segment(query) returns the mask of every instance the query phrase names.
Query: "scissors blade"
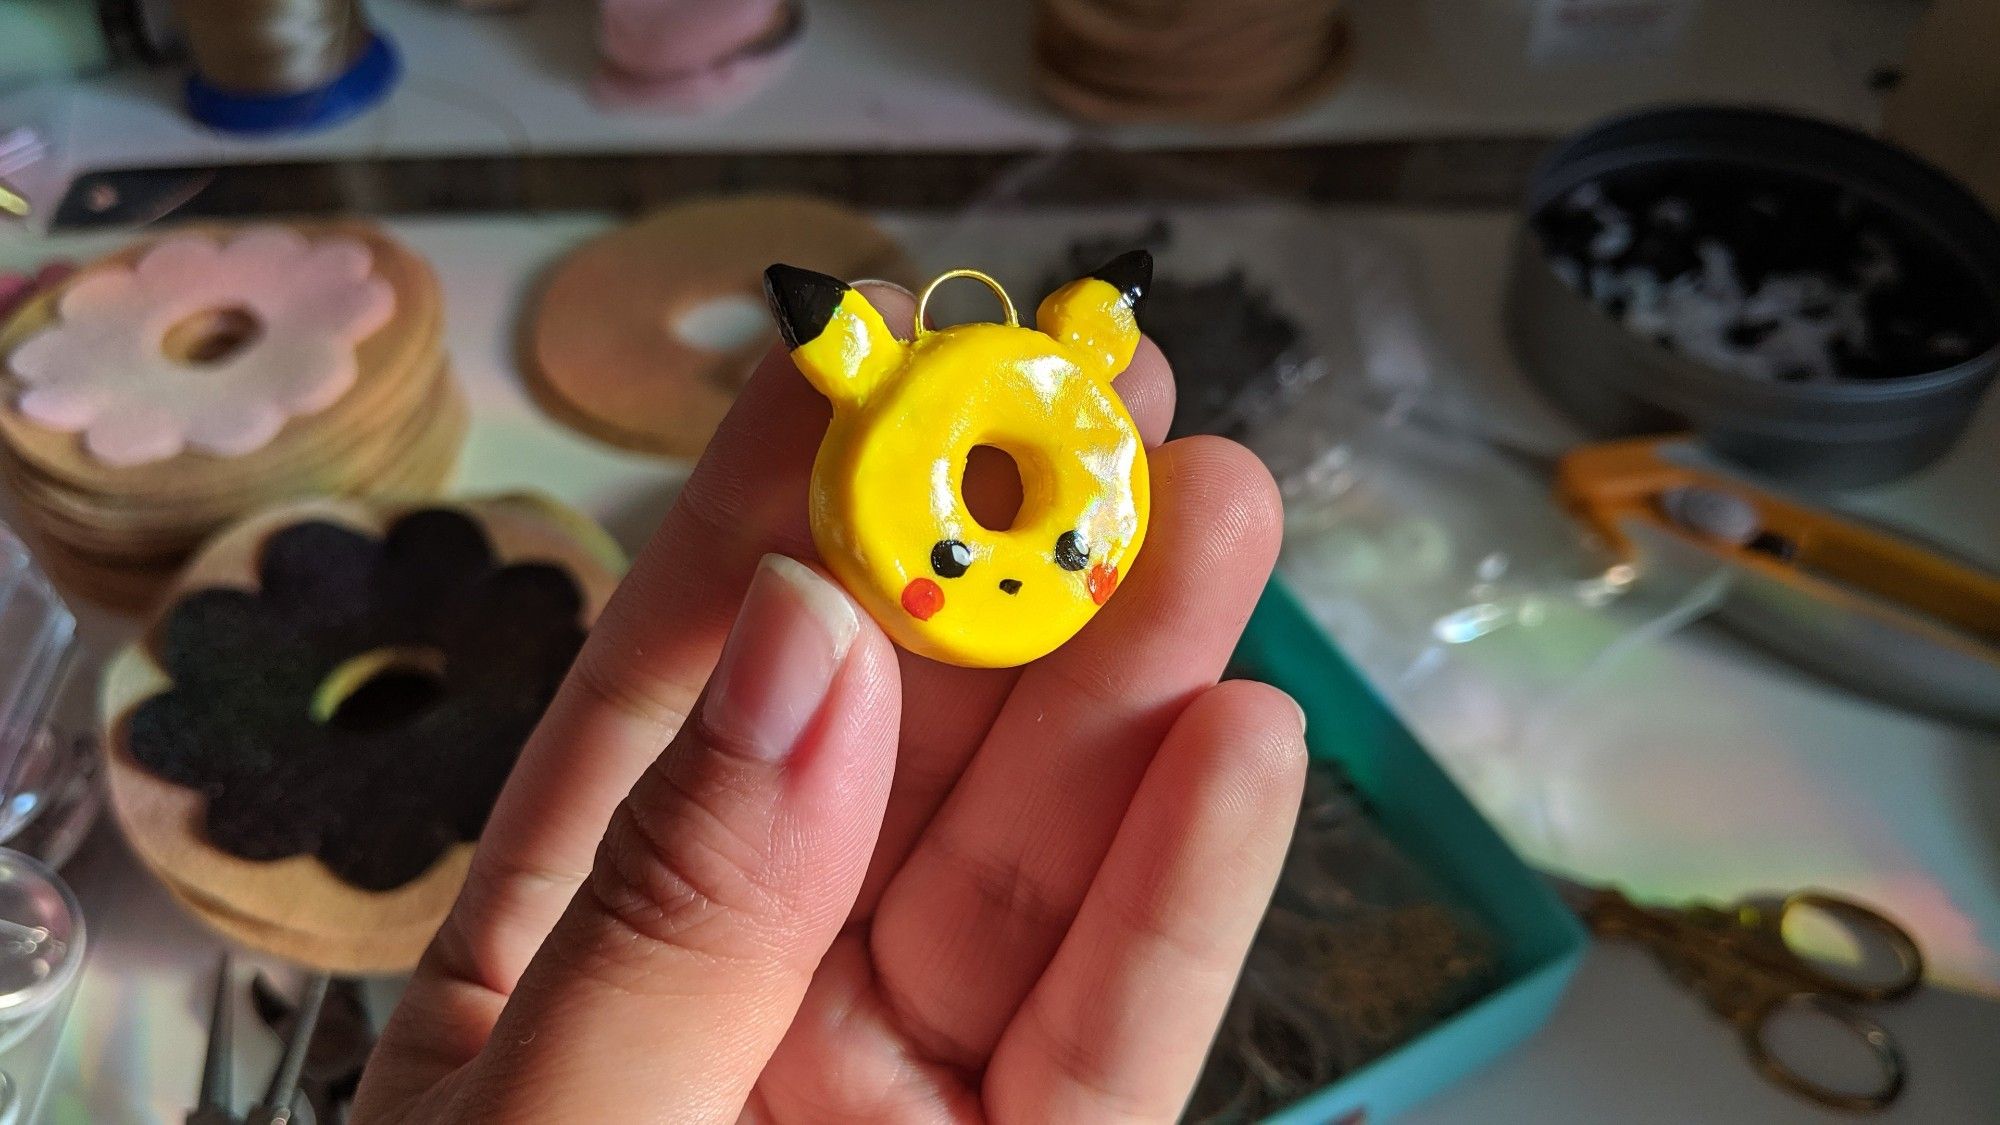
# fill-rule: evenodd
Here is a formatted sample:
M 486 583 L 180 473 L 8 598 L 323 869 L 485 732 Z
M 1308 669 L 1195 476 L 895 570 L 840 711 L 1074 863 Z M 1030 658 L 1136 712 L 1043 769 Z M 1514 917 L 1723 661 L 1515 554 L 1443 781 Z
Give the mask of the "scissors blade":
M 374 1043 L 360 985 L 352 979 L 337 979 L 331 984 L 301 1074 L 301 1086 L 318 1121 L 338 1121 L 337 1107 L 351 1096 Z M 292 1028 L 293 1004 L 261 971 L 252 977 L 251 993 L 259 1018 L 279 1037 L 288 1034 Z
M 317 1025 L 321 1008 L 329 988 L 330 976 L 319 972 L 309 979 L 304 996 L 299 1004 L 293 1029 L 287 1039 L 282 1057 L 263 1101 L 249 1116 L 248 1125 L 284 1125 L 294 1119 L 295 1101 L 307 1051 Z
M 186 1116 L 187 1125 L 235 1125 L 236 1120 L 230 1107 L 233 1101 L 233 1010 L 230 1000 L 230 985 L 233 973 L 232 957 L 225 949 L 219 960 L 205 1056 L 196 1107 Z

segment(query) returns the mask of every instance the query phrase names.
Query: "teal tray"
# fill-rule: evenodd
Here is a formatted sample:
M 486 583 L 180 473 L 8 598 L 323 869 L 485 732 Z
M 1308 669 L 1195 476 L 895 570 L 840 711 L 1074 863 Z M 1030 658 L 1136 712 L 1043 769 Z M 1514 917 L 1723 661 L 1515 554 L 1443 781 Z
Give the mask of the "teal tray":
M 1415 861 L 1437 876 L 1457 901 L 1490 923 L 1500 943 L 1500 981 L 1490 993 L 1419 1037 L 1266 1120 L 1287 1125 L 1385 1121 L 1499 1057 L 1545 1023 L 1581 958 L 1587 934 L 1546 882 L 1518 857 L 1307 615 L 1284 585 L 1274 578 L 1264 593 L 1235 652 L 1235 670 L 1288 691 L 1306 710 L 1310 754 L 1338 763 L 1370 802 L 1385 833 Z

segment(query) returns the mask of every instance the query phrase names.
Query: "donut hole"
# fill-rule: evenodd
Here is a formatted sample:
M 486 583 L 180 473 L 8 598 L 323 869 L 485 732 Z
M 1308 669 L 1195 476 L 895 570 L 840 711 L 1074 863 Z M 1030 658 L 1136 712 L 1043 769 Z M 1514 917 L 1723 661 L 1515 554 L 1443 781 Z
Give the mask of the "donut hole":
M 333 669 L 321 683 L 312 700 L 312 717 L 316 722 L 345 731 L 364 733 L 391 729 L 411 721 L 443 697 L 445 660 L 441 650 L 419 646 L 392 646 L 371 650 L 347 659 Z
M 774 333 L 767 307 L 762 301 L 740 293 L 726 293 L 678 307 L 667 314 L 665 327 L 672 337 L 686 347 L 717 358 L 702 365 L 702 377 L 728 395 L 739 391 L 752 373 Z
M 1024 496 L 1024 484 L 1018 464 L 1012 455 L 995 445 L 975 445 L 969 452 L 960 484 L 961 494 L 968 512 L 982 528 L 992 531 L 1006 531 L 1013 527 L 1019 515 Z
M 763 302 L 742 294 L 731 293 L 709 298 L 679 310 L 670 318 L 669 327 L 675 337 L 688 346 L 702 351 L 732 353 L 760 344 L 773 332 L 767 307 Z
M 170 327 L 163 337 L 162 350 L 172 361 L 193 366 L 208 366 L 218 364 L 240 353 L 258 338 L 262 330 L 260 320 L 245 306 L 227 306 L 202 310 L 181 319 Z

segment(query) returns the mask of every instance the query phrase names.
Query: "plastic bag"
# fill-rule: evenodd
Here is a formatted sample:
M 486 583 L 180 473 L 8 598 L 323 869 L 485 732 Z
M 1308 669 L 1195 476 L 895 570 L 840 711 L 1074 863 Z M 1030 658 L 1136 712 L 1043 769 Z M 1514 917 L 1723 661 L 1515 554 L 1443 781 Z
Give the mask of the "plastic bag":
M 1414 248 L 1353 211 L 1276 201 L 1165 160 L 1083 149 L 1028 161 L 932 239 L 912 239 L 929 273 L 973 264 L 1000 279 L 1026 311 L 1046 290 L 1122 250 L 1144 245 L 1156 255 L 1156 293 L 1178 293 L 1140 318 L 1174 366 L 1179 395 L 1175 432 L 1205 430 L 1241 439 L 1264 459 L 1280 485 L 1286 507 L 1286 540 L 1279 571 L 1320 623 L 1476 800 L 1525 850 L 1544 859 L 1563 852 L 1562 827 L 1547 806 L 1552 763 L 1539 755 L 1540 732 L 1589 692 L 1609 663 L 1706 612 L 1719 590 L 1704 573 L 1635 575 L 1592 542 L 1553 500 L 1549 460 L 1510 451 L 1483 431 L 1481 410 L 1463 388 L 1486 377 L 1440 344 Z M 939 323 L 992 315 L 976 286 L 942 288 L 934 305 Z
M 1324 211 L 1262 197 L 1167 161 L 1095 150 L 1078 150 L 1030 160 L 1000 181 L 935 239 L 911 241 L 918 264 L 929 275 L 972 265 L 1000 280 L 1026 315 L 1047 292 L 1126 250 L 1144 248 L 1155 256 L 1154 285 L 1138 317 L 1174 366 L 1179 397 L 1172 436 L 1203 431 L 1241 438 L 1274 421 L 1328 378 L 1365 385 L 1367 394 L 1393 397 L 1417 390 L 1424 374 L 1411 310 L 1397 295 L 1409 287 L 1399 274 L 1409 256 L 1367 224 L 1329 220 Z M 992 316 L 989 297 L 968 286 L 941 288 L 930 308 L 940 324 Z

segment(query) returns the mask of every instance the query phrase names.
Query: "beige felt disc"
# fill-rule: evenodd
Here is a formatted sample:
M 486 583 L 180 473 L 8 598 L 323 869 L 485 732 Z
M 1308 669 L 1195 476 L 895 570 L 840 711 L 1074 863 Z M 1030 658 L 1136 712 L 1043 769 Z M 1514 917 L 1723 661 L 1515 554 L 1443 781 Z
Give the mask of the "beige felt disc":
M 30 522 L 31 543 L 46 568 L 67 593 L 131 612 L 146 610 L 179 569 L 193 545 L 177 535 L 154 546 L 123 544 L 108 551 L 92 550 L 74 530 L 52 522 L 47 512 L 35 511 Z M 345 481 L 329 481 L 323 490 L 327 495 L 415 499 L 438 495 L 450 478 L 467 421 L 463 398 L 447 385 L 427 423 L 412 444 L 395 451 L 394 460 L 362 477 Z
M 160 623 L 157 619 L 145 638 L 116 654 L 100 685 L 100 718 L 107 733 L 107 775 L 114 815 L 140 858 L 198 916 L 226 935 L 279 956 L 332 971 L 395 971 L 409 968 L 455 896 L 472 848 L 458 844 L 418 878 L 387 892 L 364 891 L 340 881 L 316 857 L 300 856 L 269 862 L 248 861 L 218 850 L 202 837 L 202 794 L 156 777 L 133 760 L 125 747 L 128 719 L 138 705 L 170 685 L 150 646 Z M 377 535 L 403 513 L 431 505 L 460 509 L 482 525 L 502 562 L 542 561 L 557 564 L 572 574 L 585 598 L 585 623 L 594 621 L 620 576 L 622 560 L 613 557 L 601 532 L 582 533 L 589 523 L 538 498 L 504 497 L 490 500 L 372 505 L 356 501 L 312 501 L 263 512 L 231 528 L 206 547 L 172 585 L 172 596 L 215 585 L 253 588 L 262 545 L 273 532 L 305 520 L 327 520 Z
M 199 921 L 232 942 L 312 968 L 340 975 L 380 975 L 407 972 L 421 956 L 442 920 L 427 919 L 404 927 L 384 927 L 362 934 L 291 929 L 234 913 L 227 904 L 209 900 L 180 885 L 162 880 L 171 897 Z M 463 868 L 472 851 L 468 844 L 449 851 L 439 866 L 454 865 Z
M 326 489 L 330 484 L 365 476 L 397 450 L 411 445 L 419 428 L 427 423 L 420 406 L 433 405 L 441 398 L 441 371 L 434 369 L 432 374 L 409 380 L 422 388 L 422 398 L 411 403 L 404 413 L 351 433 L 331 434 L 316 458 L 276 470 L 224 492 L 184 495 L 168 499 L 97 493 L 34 472 L 32 468 L 10 461 L 10 471 L 24 497 L 56 518 L 70 517 L 82 525 L 95 528 L 112 538 L 143 537 L 149 532 L 205 538 L 220 523 L 267 504 Z
M 755 363 L 777 336 L 763 310 L 762 272 L 781 261 L 846 279 L 879 278 L 909 284 L 912 271 L 898 246 L 865 216 L 827 201 L 797 196 L 742 196 L 676 205 L 588 242 L 556 266 L 539 297 L 527 345 L 526 368 L 537 398 L 558 420 L 612 444 L 644 452 L 691 457 L 699 454 Z M 691 338 L 728 344 L 719 348 L 691 343 Z
M 246 511 L 306 495 L 360 493 L 367 482 L 381 475 L 419 445 L 448 412 L 447 401 L 457 397 L 443 363 L 436 361 L 430 374 L 405 380 L 422 394 L 399 415 L 329 441 L 321 456 L 271 472 L 224 493 L 144 500 L 128 496 L 94 494 L 47 478 L 9 461 L 7 472 L 19 493 L 53 535 L 80 550 L 162 552 L 176 549 L 185 552 Z
M 195 546 L 208 534 L 233 520 L 228 509 L 194 518 L 186 517 L 178 527 L 106 534 L 101 512 L 79 515 L 52 510 L 49 498 L 36 496 L 34 486 L 11 476 L 10 482 L 22 497 L 31 543 L 50 575 L 67 594 L 130 612 L 145 611 L 154 603 Z M 338 496 L 416 500 L 437 495 L 449 482 L 467 429 L 468 411 L 462 394 L 441 366 L 428 398 L 391 435 L 395 440 L 376 452 L 306 479 L 272 483 L 264 503 L 281 502 L 302 492 Z
M 388 323 L 357 345 L 358 374 L 355 386 L 325 411 L 291 420 L 266 446 L 240 457 L 220 457 L 192 450 L 161 462 L 127 467 L 107 466 L 85 453 L 80 435 L 59 432 L 31 422 L 13 407 L 20 387 L 9 373 L 0 373 L 0 440 L 17 459 L 40 473 L 98 493 L 137 498 L 223 492 L 291 464 L 317 447 L 325 434 L 378 424 L 384 415 L 398 416 L 410 405 L 410 372 L 427 371 L 430 358 L 437 352 L 443 322 L 437 278 L 426 261 L 372 225 L 359 222 L 294 224 L 309 239 L 339 235 L 358 239 L 370 247 L 375 274 L 389 281 L 395 293 L 395 311 Z M 0 334 L 0 356 L 8 352 L 53 320 L 59 296 L 98 266 L 133 264 L 154 243 L 151 239 L 84 266 L 78 273 L 16 314 Z M 211 226 L 187 228 L 225 238 L 235 228 Z
M 67 498 L 55 506 L 94 515 L 112 530 L 132 525 L 173 529 L 185 534 L 193 525 L 205 537 L 217 524 L 278 500 L 306 497 L 321 489 L 321 482 L 360 475 L 364 464 L 403 443 L 440 396 L 439 381 L 448 379 L 441 351 L 422 352 L 419 363 L 396 376 L 394 399 L 381 398 L 367 413 L 342 413 L 339 408 L 270 457 L 243 457 L 240 463 L 209 458 L 210 471 L 196 471 L 195 465 L 167 466 L 163 472 L 176 478 L 173 485 L 144 490 L 53 475 L 9 452 L 3 459 L 10 475 L 52 497 Z

